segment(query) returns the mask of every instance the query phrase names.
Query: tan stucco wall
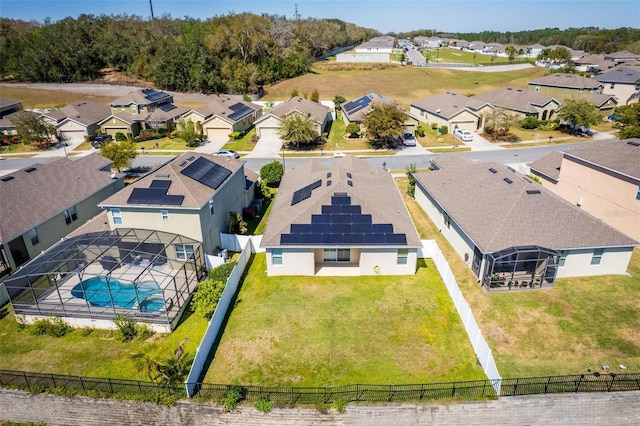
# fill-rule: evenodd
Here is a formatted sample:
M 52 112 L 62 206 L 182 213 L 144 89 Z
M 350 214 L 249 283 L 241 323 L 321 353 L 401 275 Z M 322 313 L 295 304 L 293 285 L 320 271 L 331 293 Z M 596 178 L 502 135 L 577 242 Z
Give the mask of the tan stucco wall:
M 630 96 L 634 93 L 636 89 L 634 84 L 624 84 L 616 83 L 613 89 L 610 83 L 604 83 L 604 88 L 603 93 L 615 96 L 618 101 L 618 105 L 625 105 Z
M 634 184 L 575 162 L 565 157 L 562 162 L 559 182 L 555 185 L 545 183 L 545 187 L 554 192 L 571 203 L 576 204 L 578 199 L 582 198 L 582 209 L 635 239 L 640 241 L 640 200 L 636 200 L 638 189 L 638 184 Z
M 474 114 L 467 110 L 463 111 L 450 119 L 445 119 L 415 107 L 411 105 L 410 113 L 419 118 L 419 120 L 430 125 L 435 122 L 439 127 L 444 125 L 449 128 L 449 133 L 451 133 L 456 125 L 460 128 L 474 132 L 483 126 L 482 119 L 480 116 Z
M 135 133 L 134 136 L 138 133 L 132 131 L 132 126 L 116 117 L 111 117 L 108 121 L 104 122 L 101 126 L 102 130 L 106 133 L 110 135 L 115 138 L 116 133 L 121 132 L 126 135 L 128 132 Z
M 548 96 L 556 99 L 562 101 L 568 98 L 574 98 L 583 96 L 589 93 L 598 94 L 596 93 L 601 93 L 601 90 L 595 89 L 589 90 L 585 89 L 581 93 L 579 89 L 544 86 L 539 86 L 538 93 L 544 94 Z M 529 84 L 529 90 L 536 91 L 536 84 Z
M 281 121 L 277 118 L 273 116 L 270 116 L 260 123 L 256 124 L 256 132 L 259 137 L 263 137 L 262 136 L 261 132 L 262 128 L 279 128 L 281 124 Z

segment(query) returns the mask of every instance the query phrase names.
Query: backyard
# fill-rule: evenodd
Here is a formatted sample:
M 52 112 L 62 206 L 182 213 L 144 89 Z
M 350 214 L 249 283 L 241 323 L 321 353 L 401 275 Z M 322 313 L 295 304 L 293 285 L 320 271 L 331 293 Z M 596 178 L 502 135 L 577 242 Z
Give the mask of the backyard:
M 451 300 L 432 262 L 420 262 L 415 276 L 325 277 L 266 277 L 265 254 L 256 254 L 241 288 L 218 347 L 204 381 L 210 383 L 234 383 L 266 385 L 323 386 L 362 383 L 399 384 L 474 380 L 485 378 Z

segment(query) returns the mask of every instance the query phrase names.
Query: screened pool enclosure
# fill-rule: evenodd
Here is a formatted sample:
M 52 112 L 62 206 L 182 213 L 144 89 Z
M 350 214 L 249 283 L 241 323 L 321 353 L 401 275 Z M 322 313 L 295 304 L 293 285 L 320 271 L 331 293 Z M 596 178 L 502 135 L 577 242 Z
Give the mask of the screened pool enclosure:
M 552 287 L 556 277 L 560 254 L 556 251 L 537 246 L 522 246 L 510 248 L 485 255 L 485 266 L 481 284 L 491 291 L 499 290 L 528 289 Z
M 204 255 L 201 243 L 179 235 L 157 231 L 134 229 L 119 229 L 110 231 L 91 233 L 64 239 L 25 265 L 4 282 L 16 315 L 24 315 L 26 320 L 44 316 L 59 316 L 71 325 L 104 328 L 113 327 L 113 320 L 117 314 L 123 314 L 136 321 L 149 323 L 157 331 L 169 331 L 175 327 L 197 285 L 200 273 L 204 273 Z

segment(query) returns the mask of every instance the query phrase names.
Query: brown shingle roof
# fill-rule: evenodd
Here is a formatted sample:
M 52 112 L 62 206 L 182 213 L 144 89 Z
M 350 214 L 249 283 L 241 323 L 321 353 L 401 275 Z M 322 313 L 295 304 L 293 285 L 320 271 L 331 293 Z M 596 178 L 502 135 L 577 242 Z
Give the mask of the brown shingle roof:
M 563 155 L 562 151 L 554 151 L 534 161 L 530 165 L 530 169 L 551 179 L 558 182 L 560 171 Z
M 532 105 L 545 106 L 550 102 L 555 101 L 559 104 L 559 102 L 553 98 L 543 94 L 530 90 L 512 87 L 507 87 L 476 95 L 475 98 L 479 100 L 484 101 L 493 105 L 527 113 L 535 113 L 538 111 Z
M 221 97 L 193 111 L 203 116 L 205 120 L 209 119 L 210 117 L 217 116 L 232 124 L 241 120 L 250 113 L 260 110 L 261 106 L 253 103 L 235 99 L 228 97 Z M 240 114 L 232 119 L 230 117 L 236 112 L 239 107 L 246 107 L 250 109 L 244 114 Z
M 472 112 L 476 111 L 484 105 L 489 103 L 481 100 L 476 97 L 468 97 L 452 92 L 445 92 L 426 98 L 421 99 L 410 104 L 417 108 L 427 111 L 431 113 L 448 119 L 456 115 L 465 110 Z
M 131 92 L 123 97 L 116 99 L 109 104 L 112 106 L 120 106 L 133 104 L 142 105 L 149 105 L 167 102 L 172 102 L 172 96 L 164 92 L 153 89 L 142 89 Z
M 371 214 L 373 224 L 392 223 L 394 233 L 405 233 L 408 247 L 417 247 L 421 245 L 420 239 L 392 176 L 380 168 L 373 169 L 364 161 L 352 156 L 342 158 L 334 159 L 330 168 L 316 162 L 309 162 L 285 174 L 277 194 L 265 231 L 261 245 L 265 247 L 280 246 L 280 236 L 290 232 L 290 224 L 311 224 L 311 214 L 321 214 L 323 205 L 331 205 L 331 197 L 336 193 L 345 192 L 350 196 L 352 205 L 360 205 L 363 214 Z M 312 190 L 311 196 L 292 206 L 292 199 L 294 192 L 318 180 L 322 181 L 321 186 Z M 327 186 L 327 180 L 331 180 L 331 185 Z M 351 174 L 352 178 L 348 178 L 347 173 Z M 351 181 L 352 185 L 347 184 Z
M 74 121 L 86 126 L 92 125 L 101 121 L 110 116 L 111 112 L 110 106 L 87 101 L 80 101 L 66 106 L 58 110 L 52 111 L 43 115 L 52 119 L 59 123 L 67 119 Z
M 0 241 L 7 241 L 23 233 L 69 208 L 102 189 L 112 184 L 110 167 L 111 161 L 95 153 L 89 155 L 73 160 L 66 158 L 33 166 L 34 170 L 27 172 L 30 168 L 23 169 L 7 175 L 2 178 L 13 177 L 13 179 L 0 182 Z
M 308 114 L 316 123 L 324 123 L 327 117 L 329 110 L 329 108 L 319 103 L 314 102 L 298 97 L 294 97 L 288 101 L 276 106 L 267 114 L 262 116 L 260 119 L 256 120 L 256 124 L 265 120 L 270 116 L 275 116 L 281 119 L 285 116 L 294 111 L 307 115 Z
M 387 104 L 393 105 L 395 102 L 374 92 L 372 92 L 352 101 L 341 103 L 341 109 L 349 121 L 362 121 L 367 114 L 371 111 L 374 105 L 378 105 L 379 106 Z M 359 109 L 359 105 L 365 105 Z
M 536 85 L 556 87 L 576 89 L 596 89 L 603 84 L 590 78 L 575 74 L 563 73 L 558 73 L 545 76 L 536 80 L 530 81 L 528 85 Z
M 607 247 L 625 247 L 638 245 L 634 240 L 552 193 L 542 186 L 531 182 L 519 173 L 511 171 L 498 162 L 445 168 L 437 171 L 416 173 L 418 189 L 424 188 L 477 245 L 484 252 L 493 252 L 512 247 L 535 245 L 556 250 L 582 248 Z M 508 177 L 513 183 L 505 182 Z M 531 194 L 526 191 L 540 191 Z M 490 172 L 492 167 L 497 173 Z
M 617 139 L 598 141 L 591 142 L 570 148 L 565 151 L 565 157 L 574 158 L 589 162 L 636 179 L 640 181 L 640 147 L 632 143 L 640 144 L 639 138 L 621 140 Z
M 157 208 L 160 204 L 128 204 L 128 200 L 135 188 L 150 188 L 151 182 L 155 180 L 171 180 L 167 195 L 185 196 L 180 206 L 180 208 L 200 209 L 218 191 L 206 185 L 181 173 L 189 165 L 201 157 L 227 169 L 232 173 L 224 180 L 222 185 L 229 181 L 235 174 L 243 169 L 244 161 L 235 159 L 193 152 L 183 154 L 151 173 L 147 175 L 100 203 L 101 206 L 153 206 Z

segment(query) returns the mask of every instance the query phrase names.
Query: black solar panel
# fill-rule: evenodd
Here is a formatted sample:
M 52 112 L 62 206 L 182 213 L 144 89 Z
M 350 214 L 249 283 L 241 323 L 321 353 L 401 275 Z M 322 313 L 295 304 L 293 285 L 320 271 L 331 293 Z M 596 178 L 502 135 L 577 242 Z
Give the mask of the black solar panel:
M 292 206 L 306 199 L 311 197 L 313 189 L 315 189 L 321 186 L 321 180 L 318 180 L 294 192 L 291 203 Z
M 386 234 L 386 243 L 389 244 L 400 244 L 405 245 L 407 244 L 406 235 L 406 234 L 401 233 L 403 234 Z
M 253 109 L 243 104 L 239 103 L 228 107 L 235 112 L 231 113 L 233 114 L 228 115 L 229 119 L 236 121 L 244 117 L 253 112 Z
M 173 181 L 167 180 L 153 180 L 150 185 L 150 188 L 164 189 L 168 189 Z
M 346 196 L 334 196 L 336 195 L 332 196 L 331 201 L 332 205 L 344 205 L 351 204 L 351 200 L 350 197 Z
M 200 157 L 181 171 L 181 173 L 213 189 L 217 189 L 231 174 L 232 172 L 224 167 L 203 157 Z
M 142 92 L 149 101 L 155 101 L 164 97 L 167 96 L 166 93 L 157 91 L 153 89 L 143 89 Z
M 167 188 L 134 188 L 127 202 L 129 204 L 144 204 L 167 205 L 181 205 L 184 199 L 184 195 L 166 195 Z
M 163 104 L 157 107 L 163 111 L 167 112 L 177 108 L 177 106 L 173 104 L 169 103 L 165 104 Z
M 353 101 L 349 102 L 342 106 L 343 111 L 350 115 L 366 107 L 371 103 L 372 99 L 368 96 L 364 96 L 360 98 Z

